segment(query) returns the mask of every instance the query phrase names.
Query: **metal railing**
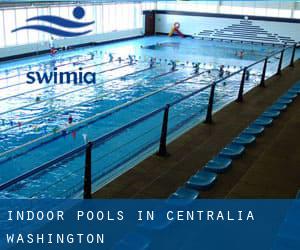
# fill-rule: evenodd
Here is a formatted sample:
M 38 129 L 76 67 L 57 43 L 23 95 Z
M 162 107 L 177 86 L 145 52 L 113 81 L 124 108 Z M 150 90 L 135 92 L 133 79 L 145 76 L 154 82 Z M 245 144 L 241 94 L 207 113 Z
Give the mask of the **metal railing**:
M 279 51 L 275 52 L 268 56 L 235 72 L 212 83 L 172 103 L 167 104 L 166 106 L 150 113 L 142 117 L 137 120 L 118 129 L 118 133 L 121 131 L 126 129 L 141 122 L 150 117 L 160 112 L 164 111 L 163 119 L 162 123 L 160 141 L 157 155 L 161 157 L 165 157 L 169 155 L 167 148 L 168 129 L 169 113 L 170 108 L 176 104 L 193 96 L 211 87 L 209 98 L 206 114 L 206 118 L 204 122 L 210 124 L 212 123 L 212 119 L 214 99 L 215 93 L 216 85 L 233 76 L 242 73 L 238 95 L 236 102 L 243 102 L 244 90 L 244 86 L 246 78 L 247 70 L 254 66 L 264 62 L 261 76 L 260 85 L 261 87 L 265 87 L 266 74 L 268 59 L 279 54 L 280 56 L 276 74 L 281 75 L 283 59 L 284 52 L 292 48 L 292 53 L 289 66 L 292 67 L 294 66 L 295 55 L 297 44 L 293 44 L 295 45 L 287 47 Z M 92 148 L 96 141 L 87 142 L 86 150 L 86 154 L 85 158 L 86 160 L 84 182 L 84 191 L 83 195 L 84 199 L 88 199 L 92 198 L 92 182 L 91 167 Z M 101 140 L 104 138 L 100 138 L 97 140 Z
M 162 113 L 163 113 L 163 119 L 161 125 L 161 132 L 159 142 L 159 147 L 157 151 L 159 156 L 164 157 L 168 155 L 167 146 L 167 141 L 170 134 L 168 130 L 169 114 L 170 109 L 177 104 L 194 96 L 206 90 L 210 90 L 206 111 L 206 117 L 204 122 L 209 124 L 213 121 L 212 116 L 214 109 L 214 102 L 216 89 L 216 85 L 234 76 L 236 76 L 242 73 L 242 76 L 240 81 L 238 94 L 236 101 L 241 102 L 243 101 L 244 93 L 244 87 L 247 76 L 247 72 L 250 68 L 263 63 L 263 68 L 261 73 L 259 86 L 265 87 L 265 83 L 268 61 L 270 58 L 275 56 L 280 55 L 278 64 L 276 74 L 280 76 L 282 69 L 283 57 L 285 52 L 292 49 L 292 51 L 289 66 L 292 67 L 294 66 L 296 47 L 296 43 L 295 45 L 287 47 L 268 56 L 239 70 L 190 93 L 173 102 L 169 103 L 164 106 L 122 126 L 102 136 L 58 157 L 7 182 L 0 185 L 0 191 L 5 189 L 46 169 L 51 167 L 59 162 L 65 161 L 69 159 L 85 153 L 85 165 L 84 188 L 84 198 L 88 199 L 92 197 L 92 154 L 94 147 L 107 141 L 108 141 L 115 136 L 137 125 L 142 123 L 150 118 Z M 181 82 L 187 81 L 195 76 L 192 76 L 183 80 L 178 82 Z M 101 172 L 101 176 L 96 178 L 104 177 Z M 177 82 L 171 86 L 173 86 L 179 83 Z M 114 170 L 108 170 L 112 172 Z M 109 174 L 107 172 L 103 174 Z

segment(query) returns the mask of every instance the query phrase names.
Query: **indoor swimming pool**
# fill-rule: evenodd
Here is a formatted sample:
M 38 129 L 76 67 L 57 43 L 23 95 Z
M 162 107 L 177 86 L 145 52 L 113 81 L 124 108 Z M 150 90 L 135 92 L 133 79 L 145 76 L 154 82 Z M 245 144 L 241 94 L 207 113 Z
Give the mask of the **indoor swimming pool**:
M 221 41 L 207 41 L 188 38 L 184 39 L 158 36 L 65 51 L 59 52 L 56 56 L 44 55 L 21 59 L 11 62 L 1 64 L 0 73 L 0 179 L 1 198 L 68 198 L 77 197 L 82 193 L 85 156 L 83 148 L 88 141 L 97 141 L 93 146 L 92 161 L 93 191 L 106 184 L 156 151 L 159 144 L 164 108 L 167 104 L 171 104 L 169 116 L 168 143 L 183 133 L 204 120 L 206 114 L 211 83 L 221 78 L 219 68 L 223 64 L 228 76 L 236 71 L 282 49 L 279 45 L 246 44 Z M 55 84 L 51 80 L 49 84 L 27 83 L 27 72 L 50 72 L 55 68 L 60 72 L 74 72 L 80 68 L 83 73 L 92 72 L 96 73 L 96 84 Z M 217 84 L 215 95 L 213 112 L 217 111 L 237 98 L 242 74 L 240 71 Z M 245 82 L 244 93 L 259 85 L 264 61 L 249 67 L 249 78 Z M 280 58 L 278 53 L 268 59 L 267 77 L 276 74 Z M 292 50 L 286 50 L 283 59 L 283 68 L 289 64 Z M 149 66 L 151 58 L 156 58 L 153 67 Z M 199 70 L 195 71 L 195 63 L 199 63 Z M 171 61 L 176 62 L 176 67 L 172 69 Z M 126 126 L 136 120 L 140 122 Z M 29 173 L 35 168 L 39 171 Z M 129 54 L 134 59 L 130 62 Z M 238 55 L 243 50 L 243 56 Z M 149 115 L 143 119 L 139 118 Z

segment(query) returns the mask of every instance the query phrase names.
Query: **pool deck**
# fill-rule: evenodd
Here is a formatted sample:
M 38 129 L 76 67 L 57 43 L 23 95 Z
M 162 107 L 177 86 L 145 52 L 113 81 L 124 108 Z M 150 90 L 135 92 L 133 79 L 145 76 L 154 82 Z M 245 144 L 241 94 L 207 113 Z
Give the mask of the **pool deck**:
M 214 123 L 210 125 L 201 123 L 168 145 L 169 157 L 163 158 L 153 155 L 98 191 L 94 193 L 93 198 L 166 198 L 180 186 L 182 186 L 189 177 L 202 167 L 227 144 L 281 95 L 298 80 L 300 80 L 300 61 L 298 60 L 293 68 L 288 68 L 284 70 L 281 76 L 275 76 L 266 82 L 267 88 L 256 87 L 246 94 L 244 103 L 233 102 L 213 115 Z M 248 147 L 244 155 L 233 163 L 232 167 L 227 173 L 220 175 L 216 185 L 209 191 L 201 192 L 201 198 L 294 198 L 300 186 L 300 97 L 297 97 L 293 104 L 269 127 L 253 146 Z

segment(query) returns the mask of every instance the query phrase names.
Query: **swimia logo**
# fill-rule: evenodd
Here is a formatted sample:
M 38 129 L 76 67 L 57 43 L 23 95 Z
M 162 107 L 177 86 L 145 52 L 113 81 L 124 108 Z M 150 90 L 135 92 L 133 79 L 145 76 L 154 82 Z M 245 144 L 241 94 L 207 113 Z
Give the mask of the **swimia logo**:
M 16 32 L 22 30 L 29 30 L 27 29 L 35 30 L 43 32 L 50 33 L 50 34 L 62 37 L 73 37 L 77 36 L 84 35 L 91 32 L 93 30 L 89 30 L 78 32 L 72 31 L 75 29 L 86 27 L 91 25 L 95 22 L 94 21 L 88 22 L 80 22 L 66 19 L 58 16 L 46 15 L 41 15 L 43 16 L 38 16 L 32 17 L 26 20 L 26 22 L 36 21 L 40 21 L 44 22 L 61 27 L 62 28 L 67 28 L 71 30 L 65 30 L 45 25 L 40 25 L 36 24 L 24 26 L 12 30 L 12 32 Z M 85 15 L 85 10 L 81 7 L 79 6 L 73 9 L 73 17 L 78 20 L 83 18 Z

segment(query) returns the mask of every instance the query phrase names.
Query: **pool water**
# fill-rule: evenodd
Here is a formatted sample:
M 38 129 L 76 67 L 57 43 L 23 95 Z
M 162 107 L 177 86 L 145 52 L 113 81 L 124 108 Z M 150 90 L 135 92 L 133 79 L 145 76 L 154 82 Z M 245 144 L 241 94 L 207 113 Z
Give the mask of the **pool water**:
M 278 46 L 251 45 L 189 39 L 171 38 L 159 36 L 144 38 L 69 51 L 61 52 L 53 57 L 46 55 L 19 60 L 1 65 L 0 74 L 0 128 L 0 183 L 5 183 L 70 151 L 83 145 L 89 140 L 93 140 L 110 132 L 146 114 L 173 102 L 206 86 L 219 78 L 218 67 L 223 63 L 228 71 L 235 72 L 242 66 L 248 65 L 279 49 Z M 157 150 L 160 135 L 163 112 L 160 112 L 144 121 L 102 141 L 93 147 L 92 158 L 93 190 L 97 189 L 127 170 Z M 67 198 L 74 197 L 82 192 L 85 155 L 81 152 L 63 161 L 50 165 L 47 169 L 6 188 L 1 193 L 1 197 L 32 198 Z M 208 88 L 170 108 L 168 141 L 171 141 L 203 120 L 205 116 L 210 89 Z M 76 70 L 80 67 L 85 71 L 97 72 L 97 83 L 92 85 L 56 84 L 26 84 L 26 75 L 27 71 L 51 71 L 56 66 L 60 72 Z M 215 112 L 234 100 L 237 96 L 241 75 L 239 74 L 217 85 L 214 107 Z M 251 78 L 245 85 L 245 92 L 250 90 L 259 83 L 262 63 L 251 69 Z M 278 62 L 278 58 L 270 58 L 267 75 L 275 74 Z M 200 74 L 195 74 L 191 62 L 200 62 Z M 138 62 L 130 65 L 127 58 L 129 54 L 134 55 Z M 156 57 L 156 62 L 154 68 L 149 68 L 150 57 Z M 171 72 L 170 60 L 177 61 L 177 69 Z M 243 50 L 246 54 L 242 59 L 235 55 L 238 50 Z M 109 62 L 108 53 L 113 53 L 115 61 Z M 67 123 L 70 116 L 74 119 L 72 123 Z M 286 65 L 289 58 L 287 54 L 284 59 Z M 120 63 L 118 57 L 123 59 Z

